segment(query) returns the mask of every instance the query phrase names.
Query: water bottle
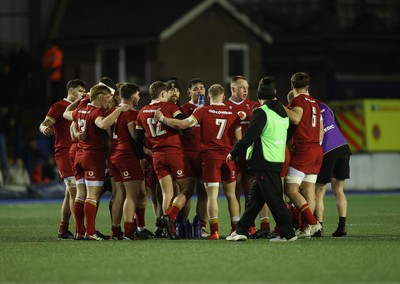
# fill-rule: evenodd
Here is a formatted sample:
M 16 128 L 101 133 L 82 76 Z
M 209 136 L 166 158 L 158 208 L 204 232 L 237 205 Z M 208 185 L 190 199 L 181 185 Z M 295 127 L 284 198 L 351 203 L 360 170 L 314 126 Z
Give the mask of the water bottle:
M 188 239 L 192 239 L 193 237 L 192 229 L 192 225 L 188 219 L 187 219 L 185 223 L 186 234 L 186 238 Z
M 200 219 L 198 215 L 196 215 L 193 220 L 193 238 L 196 239 L 201 239 L 201 226 Z
M 201 94 L 200 94 L 199 93 L 198 98 L 197 106 L 200 107 L 205 105 L 205 95 Z

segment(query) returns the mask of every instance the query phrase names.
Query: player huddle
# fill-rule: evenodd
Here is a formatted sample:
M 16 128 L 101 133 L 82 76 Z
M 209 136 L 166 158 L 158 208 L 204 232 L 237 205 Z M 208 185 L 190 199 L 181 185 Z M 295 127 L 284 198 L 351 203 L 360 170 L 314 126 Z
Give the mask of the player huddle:
M 225 100 L 226 92 L 220 84 L 211 85 L 207 91 L 203 81 L 198 78 L 191 79 L 187 84 L 188 103 L 179 106 L 181 91 L 178 81 L 174 78 L 167 82 L 155 81 L 149 87 L 150 103 L 138 110 L 140 89 L 136 84 L 123 82 L 116 84 L 108 77 L 104 77 L 86 93 L 86 83 L 78 79 L 68 81 L 66 98 L 52 105 L 40 127 L 40 131 L 47 136 L 55 135 L 55 158 L 60 174 L 66 185 L 66 192 L 62 207 L 58 238 L 81 240 L 130 240 L 158 238 L 178 239 L 187 236 L 179 230 L 188 223 L 192 194 L 197 193 L 196 215 L 202 238 L 213 240 L 220 239 L 218 215 L 218 196 L 220 184 L 227 199 L 231 225 L 227 240 L 243 240 L 249 238 L 271 238 L 282 241 L 289 240 L 279 227 L 279 221 L 273 232 L 269 225 L 268 206 L 263 202 L 256 214 L 260 213 L 260 229 L 256 231 L 253 218 L 243 231 L 240 213 L 240 196 L 244 193 L 246 206 L 255 202 L 250 193 L 256 172 L 247 166 L 246 155 L 240 153 L 232 160 L 234 145 L 251 134 L 244 135 L 249 125 L 253 128 L 252 112 L 259 107 L 268 110 L 268 102 L 276 99 L 276 81 L 271 77 L 263 78 L 258 87 L 259 103 L 247 99 L 249 87 L 246 77 L 236 76 L 231 79 L 231 97 Z M 287 108 L 279 107 L 284 110 L 282 116 L 289 119 L 294 128 L 285 126 L 284 145 L 289 141 L 291 154 L 288 147 L 270 148 L 284 158 L 285 164 L 280 159 L 272 171 L 285 178 L 284 184 L 285 192 L 292 205 L 287 208 L 292 214 L 290 229 L 295 228 L 297 237 L 322 236 L 323 196 L 326 184 L 333 178 L 344 182 L 348 175 L 345 170 L 332 172 L 336 159 L 331 157 L 316 196 L 317 177 L 325 154 L 333 150 L 323 151 L 321 146 L 324 136 L 323 121 L 318 101 L 308 94 L 309 78 L 306 73 L 298 72 L 291 79 L 293 97 Z M 107 187 L 104 182 L 111 184 L 112 195 L 110 200 L 111 236 L 101 234 L 96 228 L 96 216 L 101 196 Z M 155 233 L 148 230 L 145 224 L 145 213 L 147 197 L 151 197 L 156 221 Z M 346 236 L 345 223 L 347 204 L 339 210 L 340 218 L 337 236 Z M 69 220 L 72 214 L 75 222 L 75 235 L 69 231 Z M 275 206 L 272 202 L 271 213 L 277 220 Z M 268 121 L 280 122 L 272 119 L 273 113 L 267 112 Z M 338 196 L 343 190 L 343 183 L 338 188 Z M 281 189 L 280 202 L 286 198 Z M 343 151 L 342 156 L 349 156 L 350 152 Z M 348 144 L 344 142 L 334 149 Z M 339 166 L 344 167 L 345 159 Z

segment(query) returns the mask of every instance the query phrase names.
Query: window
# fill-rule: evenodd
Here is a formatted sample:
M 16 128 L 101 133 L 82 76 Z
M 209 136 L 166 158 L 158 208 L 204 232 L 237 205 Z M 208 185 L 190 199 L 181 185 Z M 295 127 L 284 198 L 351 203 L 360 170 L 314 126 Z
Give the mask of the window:
M 102 76 L 107 76 L 111 78 L 116 82 L 128 81 L 142 86 L 146 84 L 146 63 L 145 48 L 138 46 L 133 47 L 115 46 L 101 46 L 97 48 L 96 55 L 96 79 L 99 80 Z
M 238 75 L 244 75 L 249 81 L 249 49 L 247 44 L 233 43 L 228 43 L 224 45 L 223 52 L 223 61 L 224 83 L 229 85 L 231 77 Z

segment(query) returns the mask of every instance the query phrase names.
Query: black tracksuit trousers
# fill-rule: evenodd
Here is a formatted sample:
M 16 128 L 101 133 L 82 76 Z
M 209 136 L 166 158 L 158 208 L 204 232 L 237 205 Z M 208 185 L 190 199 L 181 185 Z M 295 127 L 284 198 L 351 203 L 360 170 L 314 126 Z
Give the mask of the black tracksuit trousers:
M 250 190 L 248 203 L 244 212 L 239 222 L 236 231 L 239 234 L 248 235 L 248 229 L 253 223 L 265 203 L 267 203 L 276 223 L 279 228 L 280 236 L 289 239 L 295 236 L 295 232 L 294 232 L 291 219 L 285 203 L 283 199 L 283 190 L 279 172 L 264 171 L 256 170 L 255 173 L 255 178 Z

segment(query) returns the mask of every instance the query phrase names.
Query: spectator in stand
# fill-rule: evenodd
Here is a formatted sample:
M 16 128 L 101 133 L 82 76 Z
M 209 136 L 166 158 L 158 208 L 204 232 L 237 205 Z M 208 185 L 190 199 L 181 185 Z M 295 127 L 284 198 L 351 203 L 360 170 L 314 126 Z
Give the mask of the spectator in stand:
M 11 129 L 14 127 L 15 123 L 10 107 L 6 105 L 1 105 L 0 108 L 0 172 L 1 170 L 5 176 L 7 173 L 8 166 L 7 143 L 7 133 L 10 133 Z
M 42 167 L 42 180 L 47 182 L 56 181 L 58 177 L 58 169 L 56 166 L 55 161 L 53 157 L 53 155 L 48 155 L 45 162 Z
M 5 184 L 21 186 L 25 186 L 27 187 L 31 185 L 31 181 L 27 169 L 26 169 L 23 161 L 22 158 L 16 158 L 14 162 L 10 167 L 7 175 L 5 180 Z
M 13 100 L 14 104 L 18 103 L 20 104 L 29 101 L 27 98 L 31 97 L 29 91 L 29 85 L 32 68 L 32 61 L 28 53 L 25 48 L 22 44 L 16 43 L 8 56 L 8 61 L 10 78 L 10 82 L 12 85 L 12 97 L 9 99 Z
M 56 101 L 62 98 L 62 78 L 63 56 L 63 52 L 60 48 L 57 39 L 53 39 L 51 43 L 50 47 L 46 50 L 42 58 L 42 66 L 45 72 L 46 79 L 47 85 L 50 85 L 47 96 L 47 98 L 49 101 Z

